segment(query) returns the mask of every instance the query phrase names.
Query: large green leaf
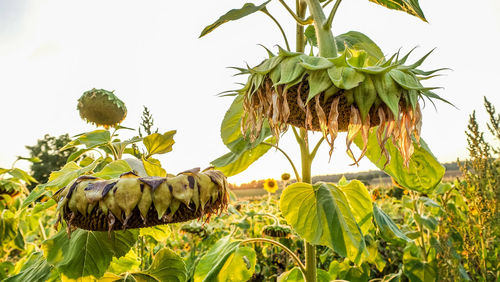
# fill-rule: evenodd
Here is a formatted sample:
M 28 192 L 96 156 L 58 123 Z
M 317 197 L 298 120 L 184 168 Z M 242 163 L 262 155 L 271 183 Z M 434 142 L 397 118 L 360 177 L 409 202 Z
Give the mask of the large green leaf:
M 427 21 L 419 5 L 419 4 L 418 0 L 368 0 L 370 1 L 388 8 L 396 10 L 403 11 L 409 14 L 417 17 L 426 22 L 428 22 Z
M 399 243 L 409 242 L 412 240 L 406 236 L 398 227 L 388 215 L 378 207 L 376 203 L 373 203 L 373 212 L 376 224 L 377 225 L 381 235 L 383 239 L 390 242 Z
M 244 281 L 248 281 L 252 276 L 255 271 L 256 257 L 256 253 L 254 249 L 249 247 L 238 247 L 234 253 L 230 255 L 217 276 L 217 281 L 230 281 L 235 282 Z
M 120 257 L 125 255 L 136 242 L 138 235 L 138 230 L 116 231 L 112 231 L 109 236 L 107 232 L 95 232 L 78 229 L 71 234 L 70 239 L 64 230 L 62 230 L 54 236 L 43 242 L 42 248 L 46 257 L 48 262 L 56 266 L 60 272 L 70 278 L 77 278 L 91 276 L 98 278 L 104 274 L 111 262 L 113 257 Z
M 351 49 L 363 50 L 369 55 L 368 58 L 370 64 L 373 65 L 384 57 L 383 53 L 376 43 L 363 33 L 355 31 L 349 31 L 349 32 L 336 36 L 335 39 L 337 47 L 339 53 L 344 51 L 346 46 Z
M 378 143 L 376 135 L 376 131 L 378 127 L 373 127 L 370 132 L 366 155 L 371 162 L 395 179 L 397 183 L 406 188 L 419 192 L 428 193 L 432 191 L 440 182 L 445 173 L 445 169 L 432 154 L 423 139 L 420 139 L 420 144 L 414 143 L 414 152 L 411 157 L 408 168 L 405 167 L 403 159 L 397 148 L 393 143 L 391 138 L 386 144 L 385 147 L 390 155 L 391 159 L 390 163 L 384 168 L 387 159 L 381 154 L 381 150 Z M 354 142 L 359 148 L 363 148 L 363 138 L 359 135 L 355 138 Z
M 205 27 L 201 33 L 199 37 L 202 37 L 211 32 L 218 27 L 223 24 L 229 21 L 234 21 L 264 9 L 266 5 L 271 1 L 269 0 L 258 6 L 256 6 L 252 3 L 245 3 L 242 8 L 238 9 L 233 9 L 229 11 L 213 23 Z
M 65 150 L 80 145 L 84 145 L 88 149 L 93 148 L 107 144 L 111 141 L 111 133 L 107 130 L 97 130 L 85 133 L 80 135 L 75 139 L 70 142 L 64 146 L 61 150 Z
M 260 143 L 266 138 L 271 135 L 271 131 L 266 121 L 263 125 L 260 136 L 253 142 L 250 142 L 249 138 L 244 136 L 241 132 L 241 120 L 243 113 L 243 95 L 238 95 L 235 99 L 226 113 L 222 122 L 221 127 L 221 137 L 224 144 L 228 147 L 230 151 L 237 154 L 245 151 L 250 149 L 254 147 Z
M 222 238 L 213 245 L 206 254 L 202 257 L 197 266 L 193 277 L 195 282 L 206 281 L 218 281 L 217 277 L 219 273 L 230 256 L 237 250 L 239 246 L 239 242 L 235 241 L 231 241 L 230 235 Z
M 284 272 L 278 277 L 277 282 L 303 282 L 304 278 L 302 273 L 298 267 L 295 267 L 290 270 L 285 272 Z M 332 281 L 330 274 L 326 271 L 318 268 L 317 270 L 317 274 L 316 281 L 321 282 L 328 282 Z
M 128 163 L 126 161 L 122 160 L 117 160 L 108 164 L 100 171 L 94 174 L 93 175 L 93 176 L 105 179 L 111 179 L 119 177 L 123 173 L 131 171 L 132 169 Z
M 270 150 L 271 146 L 264 144 L 260 144 L 255 147 L 240 153 L 229 152 L 210 163 L 217 169 L 223 172 L 227 177 L 235 175 L 243 171 L 262 156 Z M 265 142 L 274 144 L 276 141 L 274 137 L 271 137 Z
M 137 273 L 132 274 L 137 281 L 143 281 L 160 282 L 164 281 L 181 282 L 186 281 L 187 270 L 183 259 L 170 249 L 163 248 L 156 254 L 152 264 L 149 269 L 143 272 Z
M 27 184 L 36 183 L 37 183 L 37 180 L 30 175 L 25 171 L 18 168 L 14 168 L 10 170 L 9 171 L 8 173 L 12 176 L 21 180 L 27 183 Z
M 162 134 L 158 133 L 154 133 L 145 137 L 143 140 L 143 144 L 144 144 L 148 152 L 147 158 L 155 154 L 164 154 L 172 151 L 172 147 L 175 142 L 173 138 L 177 130 L 172 130 Z
M 54 267 L 46 261 L 41 252 L 36 252 L 31 254 L 27 261 L 24 263 L 19 273 L 4 280 L 4 282 L 13 282 L 36 281 L 45 281 L 49 278 Z
M 348 257 L 353 261 L 358 262 L 365 249 L 365 244 L 363 236 L 349 205 L 349 203 L 343 191 L 336 186 L 328 183 L 321 183 L 313 185 L 305 183 L 294 183 L 284 190 L 280 200 L 280 208 L 286 220 L 302 238 L 315 245 L 324 245 L 333 249 L 341 256 Z
M 372 220 L 373 213 L 372 202 L 370 194 L 365 186 L 361 181 L 357 180 L 353 180 L 346 183 L 339 182 L 338 186 L 345 194 L 351 208 L 352 213 L 363 234 L 367 234 L 369 230 L 373 227 Z

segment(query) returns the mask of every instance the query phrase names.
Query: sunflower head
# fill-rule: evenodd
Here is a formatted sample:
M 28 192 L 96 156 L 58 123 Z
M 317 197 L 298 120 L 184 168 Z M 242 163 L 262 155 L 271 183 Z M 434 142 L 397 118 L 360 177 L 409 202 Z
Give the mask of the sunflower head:
M 97 126 L 103 126 L 107 128 L 118 125 L 120 123 L 126 118 L 127 110 L 124 103 L 113 94 L 115 93 L 102 89 L 93 89 L 85 92 L 79 99 L 77 108 L 82 119 Z
M 281 175 L 281 179 L 284 181 L 288 181 L 290 178 L 290 174 L 288 173 L 284 173 Z
M 268 226 L 264 226 L 262 230 L 262 234 L 268 236 L 277 238 L 281 238 L 288 237 L 292 232 L 291 228 L 287 226 L 281 225 L 266 225 Z
M 274 179 L 266 179 L 264 183 L 264 188 L 267 192 L 271 193 L 275 193 L 276 192 L 278 188 L 278 184 L 276 180 Z
M 347 131 L 347 152 L 356 163 L 363 157 L 366 152 L 370 128 L 378 126 L 376 133 L 379 145 L 388 162 L 391 158 L 384 145 L 392 138 L 407 165 L 414 150 L 412 139 L 419 141 L 422 118 L 420 108 L 420 102 L 423 98 L 444 100 L 422 85 L 420 81 L 431 77 L 437 70 L 427 72 L 417 69 L 427 56 L 408 66 L 404 65 L 409 54 L 400 59 L 397 53 L 389 59 L 372 57 L 364 51 L 346 48 L 337 58 L 326 58 L 291 52 L 281 49 L 278 55 L 270 54 L 270 58 L 253 68 L 243 69 L 241 73 L 249 75 L 248 81 L 243 88 L 236 92 L 244 97 L 243 104 L 244 113 L 241 122 L 241 129 L 253 142 L 259 135 L 266 122 L 278 140 L 280 133 L 285 132 L 289 124 L 309 130 L 321 131 L 330 146 L 331 155 L 338 132 Z M 358 135 L 362 137 L 364 144 L 361 155 L 356 158 L 349 147 Z

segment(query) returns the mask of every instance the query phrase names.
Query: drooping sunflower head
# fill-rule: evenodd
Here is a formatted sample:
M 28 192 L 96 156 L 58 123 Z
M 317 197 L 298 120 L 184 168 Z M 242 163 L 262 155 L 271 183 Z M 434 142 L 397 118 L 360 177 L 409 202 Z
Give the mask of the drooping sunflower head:
M 125 118 L 127 114 L 127 110 L 124 103 L 119 99 L 118 99 L 114 93 L 103 89 L 93 89 L 85 92 L 79 99 L 77 108 L 82 119 L 97 126 L 103 126 L 107 128 L 120 124 Z
M 291 228 L 287 226 L 283 225 L 266 225 L 268 226 L 264 226 L 262 230 L 262 234 L 268 236 L 278 238 L 284 238 L 289 236 L 292 232 Z
M 264 183 L 264 187 L 263 187 L 266 191 L 270 193 L 274 193 L 276 192 L 278 188 L 278 184 L 276 180 L 274 179 L 266 179 Z
M 244 115 L 241 120 L 241 130 L 253 140 L 259 136 L 266 121 L 277 139 L 290 125 L 321 132 L 329 144 L 331 155 L 338 132 L 347 131 L 347 152 L 356 163 L 363 157 L 366 152 L 370 128 L 377 126 L 377 137 L 382 153 L 386 156 L 387 164 L 390 160 L 390 156 L 385 147 L 386 142 L 392 137 L 407 166 L 414 149 L 412 139 L 419 140 L 422 121 L 420 102 L 423 98 L 444 100 L 422 85 L 419 81 L 429 78 L 436 72 L 442 70 L 424 71 L 417 69 L 430 53 L 411 65 L 404 65 L 409 54 L 400 59 L 398 53 L 388 59 L 372 57 L 364 51 L 346 48 L 337 58 L 329 58 L 310 56 L 281 49 L 278 55 L 270 54 L 270 58 L 253 68 L 241 69 L 241 74 L 249 74 L 248 82 L 236 93 L 243 96 Z M 363 140 L 364 147 L 360 156 L 355 158 L 350 148 L 355 137 L 360 134 Z
M 284 181 L 288 181 L 290 178 L 290 174 L 288 173 L 284 173 L 281 175 L 281 179 Z

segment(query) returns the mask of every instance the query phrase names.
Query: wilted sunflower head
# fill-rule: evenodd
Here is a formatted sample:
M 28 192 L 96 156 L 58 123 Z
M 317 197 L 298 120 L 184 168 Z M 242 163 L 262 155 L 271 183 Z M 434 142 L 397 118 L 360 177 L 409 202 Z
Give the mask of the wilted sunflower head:
M 419 101 L 427 98 L 444 100 L 421 84 L 420 80 L 426 79 L 439 70 L 425 71 L 417 69 L 429 54 L 410 66 L 404 66 L 409 54 L 400 59 L 397 53 L 389 59 L 372 57 L 364 51 L 346 48 L 337 58 L 325 58 L 291 52 L 281 49 L 278 55 L 270 54 L 270 58 L 265 60 L 258 66 L 241 70 L 241 74 L 249 74 L 248 80 L 244 87 L 236 92 L 243 96 L 244 113 L 241 122 L 242 132 L 250 136 L 251 141 L 255 140 L 260 134 L 265 122 L 269 124 L 274 136 L 278 139 L 280 134 L 286 130 L 289 124 L 309 130 L 321 131 L 330 146 L 331 155 L 338 132 L 347 131 L 347 152 L 356 163 L 363 157 L 366 152 L 370 128 L 377 126 L 377 139 L 383 154 L 389 163 L 390 156 L 384 146 L 391 137 L 403 157 L 407 166 L 414 150 L 412 137 L 419 142 L 422 119 Z M 350 148 L 355 137 L 360 134 L 363 140 L 364 147 L 360 156 L 355 158 Z
M 283 225 L 268 225 L 263 227 L 262 232 L 265 235 L 272 237 L 281 238 L 288 237 L 292 232 L 291 228 L 287 226 Z
M 124 103 L 113 94 L 115 93 L 102 89 L 93 89 L 85 92 L 79 99 L 77 108 L 80 113 L 81 118 L 88 122 L 95 124 L 97 126 L 103 126 L 107 128 L 118 125 L 120 123 L 126 118 L 127 110 Z
M 281 179 L 284 181 L 288 181 L 290 178 L 290 174 L 288 173 L 284 173 L 281 175 Z
M 276 180 L 274 179 L 266 179 L 264 183 L 264 189 L 270 193 L 274 193 L 276 192 L 278 188 L 278 184 Z

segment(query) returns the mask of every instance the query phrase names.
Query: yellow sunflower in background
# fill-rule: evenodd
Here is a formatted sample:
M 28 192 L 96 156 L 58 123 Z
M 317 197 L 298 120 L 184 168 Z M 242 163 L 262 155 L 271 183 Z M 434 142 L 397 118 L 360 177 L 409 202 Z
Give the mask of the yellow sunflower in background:
M 266 179 L 264 183 L 264 189 L 270 193 L 274 193 L 276 192 L 278 188 L 278 184 L 276 180 L 274 179 Z

